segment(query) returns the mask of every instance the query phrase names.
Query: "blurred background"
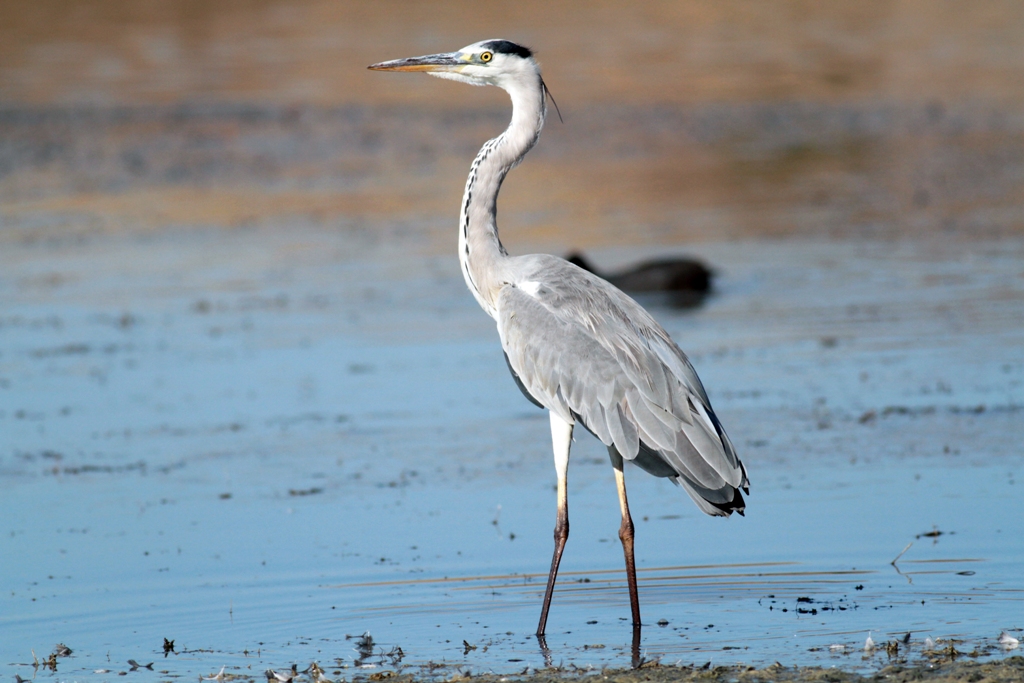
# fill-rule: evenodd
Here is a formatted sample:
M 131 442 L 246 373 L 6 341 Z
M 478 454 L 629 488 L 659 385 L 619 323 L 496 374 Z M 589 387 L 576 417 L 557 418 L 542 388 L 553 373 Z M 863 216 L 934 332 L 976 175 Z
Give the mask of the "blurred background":
M 504 37 L 534 47 L 565 122 L 552 113 L 538 146 L 507 179 L 500 200 L 501 234 L 511 254 L 582 250 L 605 270 L 657 256 L 692 254 L 715 268 L 714 293 L 701 308 L 649 307 L 691 357 L 752 478 L 749 514 L 727 523 L 705 517 L 665 481 L 629 474 L 646 619 L 644 650 L 669 662 L 809 663 L 874 668 L 894 660 L 861 655 L 868 632 L 878 643 L 955 637 L 958 650 L 994 653 L 1001 630 L 1021 633 L 1022 470 L 1024 367 L 1024 5 L 1018 1 L 436 2 L 317 0 L 0 0 L 0 603 L 0 658 L 27 678 L 58 639 L 76 652 L 45 680 L 109 680 L 107 669 L 161 658 L 167 677 L 248 676 L 312 661 L 362 667 L 353 637 L 371 630 L 380 649 L 438 676 L 435 661 L 497 672 L 550 666 L 532 637 L 551 540 L 554 497 L 548 421 L 514 389 L 490 321 L 466 290 L 455 255 L 459 204 L 471 159 L 510 119 L 506 93 L 416 75 L 369 72 L 366 65 Z M 549 636 L 556 663 L 625 666 L 630 660 L 614 489 L 604 447 L 578 430 L 570 485 L 576 517 L 553 613 L 560 634 Z M 162 639 L 177 640 L 181 657 L 166 657 Z M 801 616 L 812 598 L 823 611 Z
M 964 4 L 923 0 L 843 2 L 565 2 L 463 3 L 327 0 L 3 2 L 0 13 L 0 240 L 195 226 L 324 227 L 370 241 L 407 238 L 430 251 L 453 248 L 456 211 L 469 162 L 482 141 L 502 130 L 508 118 L 507 96 L 496 89 L 474 89 L 417 76 L 369 73 L 364 66 L 386 59 L 451 50 L 484 38 L 504 37 L 534 47 L 565 121 L 550 117 L 541 144 L 509 179 L 501 203 L 505 240 L 512 249 L 652 245 L 778 236 L 859 238 L 1020 234 L 1024 221 L 1024 5 L 1014 1 Z

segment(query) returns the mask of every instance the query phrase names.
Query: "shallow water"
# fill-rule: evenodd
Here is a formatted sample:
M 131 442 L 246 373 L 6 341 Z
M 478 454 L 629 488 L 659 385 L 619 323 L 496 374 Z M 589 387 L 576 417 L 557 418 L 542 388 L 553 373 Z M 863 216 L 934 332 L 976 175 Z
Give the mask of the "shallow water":
M 522 398 L 508 375 L 492 325 L 465 290 L 454 259 L 453 215 L 470 158 L 508 119 L 502 93 L 366 72 L 372 61 L 457 47 L 495 31 L 536 46 L 563 114 L 503 190 L 502 214 L 512 252 L 633 244 L 649 249 L 595 252 L 597 266 L 614 267 L 654 253 L 654 244 L 690 244 L 718 270 L 717 292 L 701 310 L 682 312 L 650 299 L 652 310 L 691 355 L 752 477 L 746 518 L 706 519 L 673 486 L 629 470 L 644 618 L 643 655 L 661 661 L 818 664 L 869 670 L 891 660 L 861 650 L 869 633 L 880 644 L 911 632 L 909 658 L 921 657 L 925 636 L 994 657 L 1000 630 L 1021 636 L 1022 507 L 1017 490 L 1024 453 L 1024 303 L 1020 12 L 1009 5 L 967 15 L 906 2 L 820 6 L 647 3 L 609 3 L 584 15 L 569 3 L 491 4 L 469 14 L 453 5 L 292 2 L 210 4 L 176 8 L 109 1 L 6 6 L 0 44 L 0 660 L 15 674 L 50 680 L 106 680 L 153 660 L 161 679 L 264 672 L 319 661 L 333 680 L 403 669 L 450 677 L 455 673 L 630 664 L 632 654 L 613 480 L 603 447 L 579 433 L 570 470 L 571 533 L 544 652 L 533 637 L 555 519 L 547 418 Z M 37 668 L 59 641 L 74 653 Z
M 546 416 L 523 399 L 508 375 L 492 325 L 465 291 L 453 257 L 419 255 L 406 244 L 369 244 L 360 256 L 351 237 L 307 228 L 286 232 L 255 229 L 93 237 L 69 243 L 9 242 L 0 255 L 0 475 L 5 493 L 0 541 L 0 659 L 23 677 L 61 641 L 75 652 L 36 679 L 108 680 L 133 660 L 154 665 L 163 678 L 249 674 L 319 661 L 333 679 L 398 668 L 510 673 L 545 666 L 628 666 L 630 634 L 613 479 L 603 446 L 579 431 L 570 467 L 570 536 L 543 652 L 534 637 L 554 523 L 554 481 Z M 682 312 L 649 301 L 656 316 L 690 354 L 751 475 L 746 518 L 704 518 L 678 489 L 633 469 L 626 470 L 637 533 L 644 657 L 670 662 L 878 666 L 887 655 L 861 652 L 869 632 L 878 644 L 911 633 L 910 657 L 919 656 L 924 638 L 962 640 L 957 649 L 996 655 L 1000 631 L 1021 635 L 1024 505 L 1018 492 L 1024 455 L 1024 241 L 880 243 L 790 241 L 702 245 L 696 253 L 718 269 L 717 292 L 701 310 Z M 648 252 L 597 252 L 598 265 L 618 266 Z M 375 643 L 359 652 L 356 639 L 367 631 Z M 163 638 L 174 640 L 176 653 L 163 657 Z

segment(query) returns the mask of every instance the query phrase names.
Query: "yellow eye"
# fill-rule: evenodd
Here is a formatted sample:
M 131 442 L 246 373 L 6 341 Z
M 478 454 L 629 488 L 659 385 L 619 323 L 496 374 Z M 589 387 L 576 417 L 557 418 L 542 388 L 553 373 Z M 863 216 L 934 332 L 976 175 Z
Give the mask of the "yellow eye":
M 488 52 L 483 52 L 480 56 L 480 60 L 485 63 L 490 62 L 493 56 L 492 52 L 486 51 Z

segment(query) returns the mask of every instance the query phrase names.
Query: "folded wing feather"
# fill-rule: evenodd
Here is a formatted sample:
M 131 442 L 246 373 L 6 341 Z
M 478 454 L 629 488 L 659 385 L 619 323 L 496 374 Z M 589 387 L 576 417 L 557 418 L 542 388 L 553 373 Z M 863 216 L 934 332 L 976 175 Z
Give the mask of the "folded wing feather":
M 704 388 L 685 355 L 642 307 L 601 279 L 554 257 L 519 257 L 529 269 L 529 281 L 542 283 L 525 291 L 511 283 L 502 288 L 497 301 L 497 328 L 510 365 L 532 398 L 568 421 L 579 420 L 605 444 L 612 445 L 627 459 L 636 459 L 643 447 L 662 459 L 678 475 L 674 478 L 708 514 L 728 514 L 716 505 L 729 505 L 736 487 L 747 487 L 746 473 L 711 407 Z M 652 464 L 644 469 L 665 471 Z

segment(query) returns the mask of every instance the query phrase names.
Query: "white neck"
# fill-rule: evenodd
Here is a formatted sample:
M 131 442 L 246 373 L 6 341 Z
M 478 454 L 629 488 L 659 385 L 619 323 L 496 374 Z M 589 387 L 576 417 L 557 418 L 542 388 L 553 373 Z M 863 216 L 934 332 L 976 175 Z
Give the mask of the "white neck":
M 539 138 L 546 112 L 543 87 L 539 73 L 535 73 L 537 82 L 526 84 L 518 82 L 503 86 L 512 98 L 513 113 L 510 125 L 502 134 L 484 144 L 471 166 L 463 198 L 459 234 L 459 259 L 466 283 L 482 308 L 492 317 L 496 316 L 495 300 L 500 289 L 507 282 L 505 265 L 509 257 L 499 239 L 496 221 L 496 202 L 500 187 L 509 170 L 518 164 Z

